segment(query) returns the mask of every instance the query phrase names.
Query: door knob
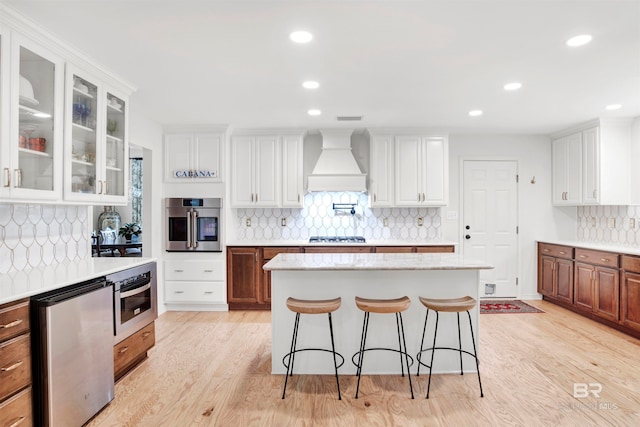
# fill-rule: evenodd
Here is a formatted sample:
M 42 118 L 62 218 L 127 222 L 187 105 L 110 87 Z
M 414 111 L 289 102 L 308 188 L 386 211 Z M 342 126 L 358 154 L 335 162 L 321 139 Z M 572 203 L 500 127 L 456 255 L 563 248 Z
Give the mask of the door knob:
M 469 227 L 471 226 L 467 225 L 466 224 L 465 229 L 469 230 L 471 228 Z
M 471 238 L 471 236 L 467 234 L 466 236 L 465 234 L 465 239 L 467 239 L 467 240 Z

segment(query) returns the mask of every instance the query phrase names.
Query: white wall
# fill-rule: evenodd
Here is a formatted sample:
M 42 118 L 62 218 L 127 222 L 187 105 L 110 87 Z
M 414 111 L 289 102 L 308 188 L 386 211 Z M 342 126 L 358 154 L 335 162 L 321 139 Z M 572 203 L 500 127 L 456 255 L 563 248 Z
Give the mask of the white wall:
M 537 240 L 576 239 L 576 207 L 559 208 L 551 206 L 551 144 L 548 136 L 515 135 L 481 135 L 451 134 L 449 140 L 450 172 L 450 205 L 442 210 L 443 227 L 443 240 L 462 242 L 462 216 L 460 211 L 461 183 L 460 159 L 505 160 L 514 160 L 518 162 L 518 172 L 520 177 L 518 189 L 519 243 L 518 241 L 519 259 L 518 273 L 519 283 L 518 297 L 524 299 L 539 298 L 537 291 Z M 457 212 L 457 219 L 447 219 L 450 215 Z M 535 183 L 530 182 L 535 176 Z

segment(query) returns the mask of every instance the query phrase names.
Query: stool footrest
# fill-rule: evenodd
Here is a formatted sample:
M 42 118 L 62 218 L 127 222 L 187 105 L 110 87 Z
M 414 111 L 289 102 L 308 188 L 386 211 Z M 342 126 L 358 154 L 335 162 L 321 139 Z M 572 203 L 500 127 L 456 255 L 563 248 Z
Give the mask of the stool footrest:
M 409 367 L 413 366 L 414 362 L 414 358 L 406 352 L 391 348 L 367 348 L 363 350 L 366 351 L 364 352 L 375 350 L 389 351 L 397 353 L 399 353 L 408 357 L 410 361 Z M 359 363 L 355 361 L 356 357 L 362 352 L 358 351 L 352 357 L 352 363 L 357 367 Z
M 329 353 L 333 355 L 332 350 L 320 348 L 305 348 L 303 349 L 296 349 L 295 351 L 285 354 L 282 360 L 283 365 L 288 369 L 289 365 L 288 363 L 292 354 L 307 351 L 320 351 Z M 343 366 L 345 360 L 343 356 L 339 353 L 335 352 L 336 357 L 340 358 L 341 362 L 335 368 L 339 368 Z
M 417 353 L 416 359 L 420 365 L 426 367 L 430 368 L 430 365 L 429 365 L 425 363 L 421 360 L 422 353 L 435 350 L 449 350 L 454 351 L 460 353 L 464 353 L 474 358 L 479 362 L 479 358 L 474 354 L 468 351 L 459 349 L 458 348 L 444 347 L 434 347 L 430 348 L 427 348 L 422 350 Z

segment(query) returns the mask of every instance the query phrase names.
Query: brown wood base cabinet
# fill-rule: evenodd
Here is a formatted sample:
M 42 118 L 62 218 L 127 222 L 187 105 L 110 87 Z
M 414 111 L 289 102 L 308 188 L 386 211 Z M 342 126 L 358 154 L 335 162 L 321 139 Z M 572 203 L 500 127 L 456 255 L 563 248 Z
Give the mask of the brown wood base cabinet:
M 155 323 L 153 322 L 148 325 L 124 340 L 114 346 L 114 377 L 116 381 L 123 376 L 129 371 L 146 358 L 148 350 L 154 346 L 155 342 Z
M 352 246 L 348 245 L 338 246 L 312 245 L 314 246 L 262 247 L 255 247 L 233 246 L 227 247 L 227 300 L 230 310 L 239 309 L 245 310 L 250 309 L 269 310 L 271 306 L 271 273 L 264 271 L 262 267 L 279 253 L 370 253 L 374 252 L 389 253 L 424 252 L 454 252 L 455 248 L 453 245 L 423 246 Z
M 556 303 L 593 319 L 640 338 L 640 257 L 618 253 L 581 248 L 575 248 L 539 242 L 538 247 L 538 290 L 545 300 Z M 561 252 L 565 255 L 572 253 L 573 275 L 566 272 L 560 273 L 559 260 L 555 257 Z M 574 298 L 568 299 L 562 289 L 569 286 L 559 284 L 570 280 Z
M 33 413 L 31 381 L 31 346 L 29 312 L 29 299 L 25 299 L 0 306 L 0 426 L 33 426 Z

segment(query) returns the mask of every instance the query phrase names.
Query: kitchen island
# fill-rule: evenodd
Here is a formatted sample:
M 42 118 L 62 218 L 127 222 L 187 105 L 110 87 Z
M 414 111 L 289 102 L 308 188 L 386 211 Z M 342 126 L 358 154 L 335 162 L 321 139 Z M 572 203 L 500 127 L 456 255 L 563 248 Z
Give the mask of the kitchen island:
M 479 270 L 494 268 L 483 262 L 467 259 L 458 254 L 402 253 L 364 253 L 312 254 L 284 253 L 276 256 L 264 266 L 264 271 L 271 271 L 272 299 L 272 374 L 284 374 L 286 370 L 282 363 L 283 356 L 289 351 L 295 314 L 287 309 L 285 300 L 289 297 L 304 299 L 326 299 L 342 297 L 342 307 L 332 314 L 333 319 L 336 350 L 344 356 L 345 362 L 338 373 L 355 375 L 356 369 L 350 359 L 358 350 L 362 329 L 363 313 L 355 306 L 355 295 L 367 298 L 396 298 L 406 295 L 412 300 L 411 306 L 403 315 L 408 350 L 414 359 L 419 347 L 426 310 L 417 297 L 446 298 L 469 295 L 479 300 Z M 330 348 L 327 315 L 302 315 L 297 348 L 316 347 Z M 370 321 L 367 347 L 397 347 L 397 334 L 394 316 L 373 314 Z M 333 360 L 327 353 L 307 352 L 295 358 L 295 374 L 333 374 Z M 398 355 L 391 352 L 372 352 L 367 354 L 364 374 L 400 374 Z M 455 314 L 445 313 L 440 316 L 437 346 L 457 347 L 457 324 Z M 459 372 L 459 360 L 455 354 L 447 352 L 436 352 L 433 373 Z M 471 312 L 477 344 L 479 341 L 478 308 Z M 471 335 L 463 322 L 462 333 L 463 347 L 471 345 Z M 476 366 L 472 358 L 464 356 L 464 371 L 475 372 Z M 430 315 L 427 338 L 433 336 L 435 317 Z M 415 372 L 417 365 L 416 361 L 410 371 Z

